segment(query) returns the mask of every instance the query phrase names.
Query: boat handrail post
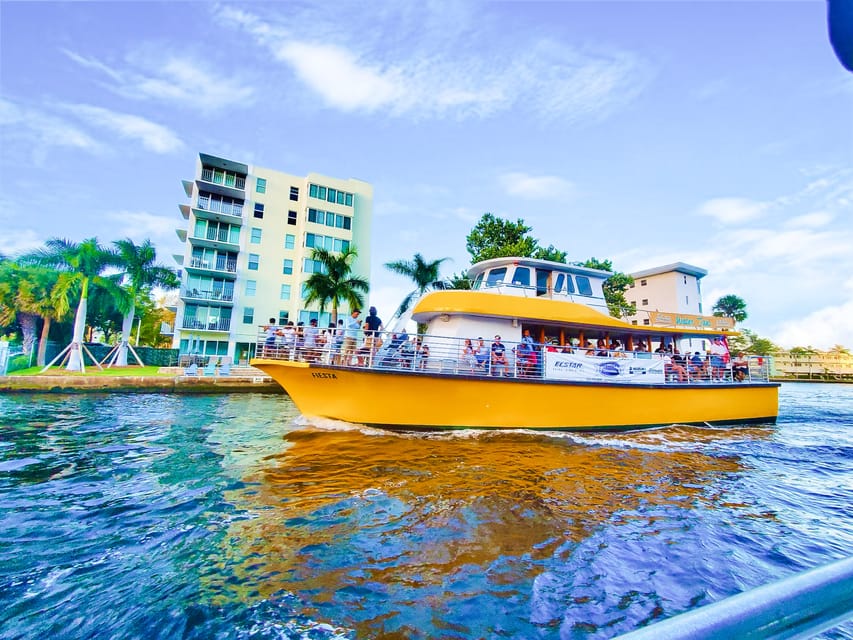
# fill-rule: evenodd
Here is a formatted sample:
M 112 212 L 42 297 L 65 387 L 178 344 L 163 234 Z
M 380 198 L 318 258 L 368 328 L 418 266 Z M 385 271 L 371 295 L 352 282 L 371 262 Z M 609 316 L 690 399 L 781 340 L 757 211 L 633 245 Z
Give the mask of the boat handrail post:
M 619 636 L 616 640 L 689 640 L 719 638 L 750 638 L 754 640 L 811 637 L 853 618 L 853 557 L 848 557 L 742 593 Z

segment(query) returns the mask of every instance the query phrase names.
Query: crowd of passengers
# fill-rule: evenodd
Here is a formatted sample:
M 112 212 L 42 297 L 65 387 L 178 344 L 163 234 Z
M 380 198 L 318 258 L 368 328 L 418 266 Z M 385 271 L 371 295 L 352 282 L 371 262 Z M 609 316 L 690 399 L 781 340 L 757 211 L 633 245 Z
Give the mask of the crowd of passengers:
M 360 309 L 354 309 L 348 317 L 321 329 L 314 318 L 308 324 L 291 322 L 277 326 L 273 317 L 265 328 L 263 345 L 259 350 L 260 357 L 282 358 L 344 366 L 362 366 L 386 368 L 427 369 L 430 361 L 430 349 L 420 336 L 409 336 L 405 330 L 393 333 L 385 331 L 374 307 L 370 307 L 368 316 L 362 321 Z M 599 338 L 596 343 L 574 339 L 560 346 L 553 338 L 542 344 L 536 342 L 526 328 L 520 342 L 510 349 L 497 334 L 489 345 L 483 337 L 463 339 L 459 360 L 459 371 L 476 375 L 542 377 L 543 352 L 572 353 L 598 358 L 651 358 L 650 345 L 641 340 L 629 352 L 618 339 L 610 340 Z M 672 343 L 661 342 L 653 354 L 663 360 L 666 379 L 676 382 L 701 381 L 745 380 L 749 374 L 748 362 L 742 352 L 732 359 L 724 339 L 716 336 L 708 351 L 682 354 Z M 441 360 L 446 360 L 449 354 L 440 353 Z

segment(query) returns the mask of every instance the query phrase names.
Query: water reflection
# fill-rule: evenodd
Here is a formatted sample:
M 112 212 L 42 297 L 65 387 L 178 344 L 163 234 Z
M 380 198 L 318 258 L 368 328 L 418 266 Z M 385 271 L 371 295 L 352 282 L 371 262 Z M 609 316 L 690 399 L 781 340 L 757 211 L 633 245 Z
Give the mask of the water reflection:
M 240 594 L 249 589 L 266 597 L 282 590 L 299 594 L 319 609 L 345 606 L 352 623 L 362 632 L 373 634 L 395 628 L 391 621 L 402 608 L 427 606 L 435 614 L 425 628 L 447 618 L 440 613 L 464 599 L 486 593 L 510 601 L 529 597 L 529 588 L 547 560 L 565 555 L 616 514 L 644 507 L 714 508 L 715 497 L 706 491 L 716 478 L 742 471 L 738 456 L 703 453 L 702 442 L 718 441 L 731 431 L 682 428 L 632 434 L 583 436 L 479 432 L 432 435 L 399 434 L 353 428 L 325 429 L 308 426 L 285 434 L 286 450 L 266 458 L 249 492 L 236 491 L 228 497 L 238 509 L 250 512 L 252 517 L 232 524 L 228 538 L 238 546 L 226 551 L 235 565 Z M 737 439 L 763 437 L 768 430 L 737 431 Z M 630 527 L 631 517 L 621 521 Z

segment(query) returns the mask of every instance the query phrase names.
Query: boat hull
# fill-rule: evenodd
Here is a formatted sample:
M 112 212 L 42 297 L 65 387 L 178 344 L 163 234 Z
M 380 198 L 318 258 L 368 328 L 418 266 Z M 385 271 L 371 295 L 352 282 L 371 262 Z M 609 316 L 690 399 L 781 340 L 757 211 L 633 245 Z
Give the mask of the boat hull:
M 621 430 L 676 424 L 723 424 L 774 423 L 777 416 L 779 384 L 730 384 L 648 385 L 571 382 L 536 379 L 503 378 L 337 367 L 288 361 L 257 359 L 252 364 L 267 373 L 286 390 L 303 415 L 382 427 L 431 430 L 468 428 L 562 430 Z

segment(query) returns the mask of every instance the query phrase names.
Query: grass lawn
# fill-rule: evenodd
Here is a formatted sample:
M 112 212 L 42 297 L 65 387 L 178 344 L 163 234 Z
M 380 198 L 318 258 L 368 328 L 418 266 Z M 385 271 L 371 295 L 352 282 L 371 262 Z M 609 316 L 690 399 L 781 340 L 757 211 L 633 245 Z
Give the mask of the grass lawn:
M 154 376 L 173 377 L 175 373 L 158 373 L 160 367 L 156 366 L 138 366 L 116 367 L 99 369 L 97 366 L 87 365 L 85 374 L 78 371 L 68 371 L 63 367 L 52 367 L 45 373 L 41 374 L 42 367 L 33 367 L 8 373 L 11 376 L 34 376 L 38 375 L 53 376 L 59 375 L 72 377 L 89 376 L 103 376 L 107 377 L 126 376 Z

